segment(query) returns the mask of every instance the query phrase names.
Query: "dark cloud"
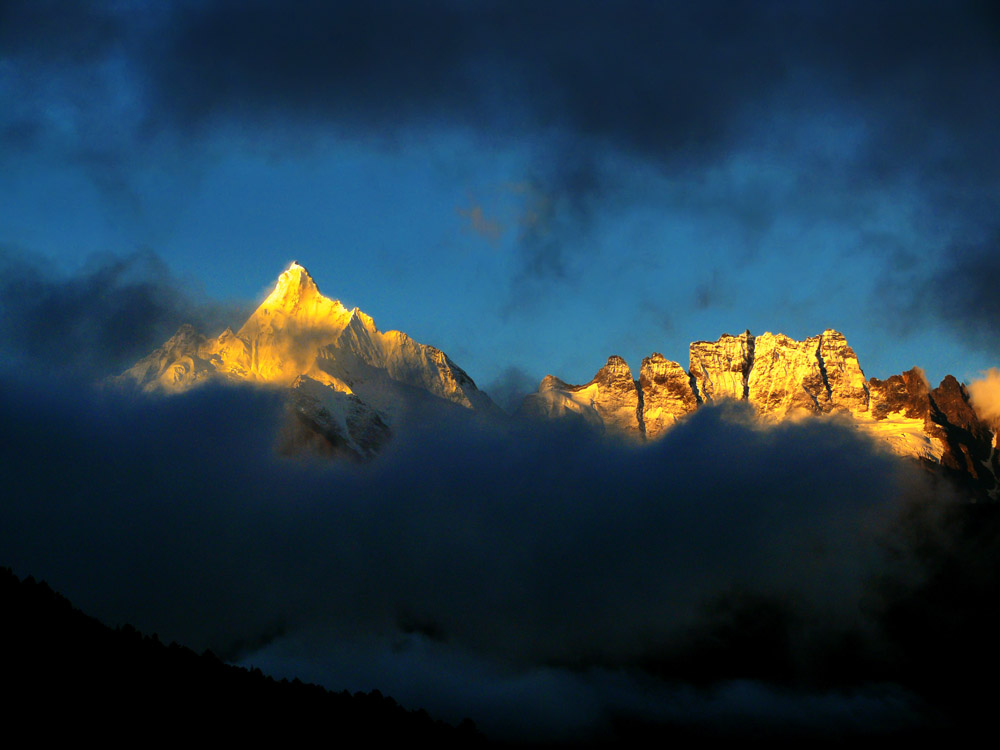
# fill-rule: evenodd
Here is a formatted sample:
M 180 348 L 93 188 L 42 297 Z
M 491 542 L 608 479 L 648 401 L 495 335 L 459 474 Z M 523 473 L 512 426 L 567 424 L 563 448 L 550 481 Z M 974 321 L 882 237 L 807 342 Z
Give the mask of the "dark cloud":
M 244 388 L 201 388 L 179 397 L 152 399 L 78 388 L 40 373 L 29 382 L 7 378 L 0 393 L 5 501 L 0 508 L 0 547 L 15 570 L 46 579 L 80 606 L 112 623 L 128 622 L 166 638 L 322 678 L 332 687 L 389 684 L 417 700 L 422 683 L 435 703 L 499 727 L 521 707 L 525 733 L 547 724 L 589 732 L 627 714 L 651 721 L 672 720 L 670 696 L 686 696 L 710 720 L 724 714 L 739 726 L 740 706 L 764 723 L 797 705 L 823 725 L 824 701 L 875 702 L 871 723 L 915 721 L 913 694 L 876 701 L 877 685 L 895 679 L 894 660 L 925 657 L 886 642 L 879 613 L 924 579 L 906 544 L 887 566 L 882 539 L 924 480 L 909 467 L 875 448 L 848 426 L 817 419 L 760 430 L 743 410 L 703 409 L 655 443 L 635 449 L 552 425 L 485 426 L 453 414 L 401 433 L 380 461 L 361 467 L 277 458 L 272 449 L 284 409 L 276 394 Z M 752 699 L 736 690 L 728 709 L 701 693 L 707 686 L 734 686 L 747 679 Z M 962 616 L 974 616 L 978 605 L 970 598 Z
M 1000 305 L 996 291 L 1000 286 L 1000 234 L 994 230 L 985 237 L 973 240 L 959 239 L 943 244 L 928 257 L 908 248 L 894 247 L 888 255 L 888 268 L 882 272 L 871 304 L 877 315 L 898 332 L 909 333 L 937 320 L 971 348 L 1000 354 L 1000 334 L 995 323 L 1000 317 Z
M 588 233 L 598 205 L 604 203 L 603 208 L 610 209 L 609 194 L 613 179 L 594 154 L 585 154 L 579 146 L 563 149 L 563 156 L 543 160 L 541 170 L 525 183 L 519 224 L 517 268 L 514 279 L 515 286 L 531 283 L 572 280 L 580 272 L 582 258 L 589 256 Z
M 725 273 L 719 268 L 712 268 L 709 279 L 701 282 L 694 288 L 694 307 L 699 310 L 705 310 L 715 306 L 720 306 L 729 302 L 734 296 L 733 291 L 727 284 L 728 279 Z
M 877 136 L 865 160 L 876 170 L 900 168 L 899 154 L 930 154 L 935 143 L 944 166 L 959 151 L 987 146 L 984 126 L 995 121 L 998 105 L 985 94 L 999 71 L 996 15 L 982 3 L 813 4 L 807 7 L 775 3 L 741 2 L 656 5 L 644 3 L 516 3 L 395 2 L 387 4 L 302 2 L 282 4 L 218 0 L 178 4 L 154 14 L 115 4 L 5 2 L 4 55 L 22 65 L 97 62 L 116 52 L 126 54 L 147 91 L 150 124 L 199 129 L 220 119 L 333 122 L 348 128 L 470 127 L 492 138 L 550 129 L 661 159 L 695 160 L 747 138 L 746 123 L 771 108 L 822 116 L 823 101 L 856 114 Z M 961 136 L 957 143 L 940 142 L 946 132 Z
M 73 371 L 89 379 L 118 373 L 160 345 L 184 323 L 190 323 L 212 335 L 229 323 L 233 312 L 222 305 L 198 299 L 183 291 L 160 259 L 151 252 L 139 252 L 120 258 L 111 257 L 95 258 L 79 273 L 61 278 L 39 258 L 0 247 L 0 347 L 7 367 L 26 367 L 30 369 Z
M 346 129 L 384 132 L 413 127 L 470 127 L 489 139 L 542 131 L 561 132 L 597 148 L 609 146 L 675 164 L 696 163 L 763 134 L 748 130 L 749 122 L 779 124 L 777 114 L 824 117 L 829 110 L 854 115 L 873 137 L 858 164 L 874 174 L 931 169 L 939 179 L 957 169 L 963 178 L 986 157 L 995 168 L 989 142 L 1000 106 L 988 95 L 1000 72 L 996 15 L 983 3 L 835 3 L 801 6 L 778 3 L 736 2 L 657 5 L 642 3 L 460 3 L 274 3 L 220 1 L 179 4 L 155 14 L 109 4 L 7 2 L 4 7 L 4 55 L 21 66 L 96 63 L 123 53 L 145 91 L 149 126 L 199 130 L 220 120 L 333 123 Z
M 981 347 L 1000 356 L 1000 329 L 997 324 L 1000 317 L 1000 232 L 995 232 L 981 242 L 952 244 L 944 251 L 939 265 L 926 281 L 921 290 L 922 301 L 959 336 L 968 341 L 972 346 Z
M 873 8 L 858 3 L 800 6 L 772 3 L 737 2 L 656 6 L 640 3 L 491 3 L 474 6 L 450 2 L 393 3 L 376 8 L 364 3 L 241 3 L 224 1 L 183 5 L 170 16 L 151 73 L 163 110 L 186 124 L 243 114 L 302 115 L 391 126 L 428 118 L 495 132 L 554 126 L 654 155 L 694 153 L 739 133 L 741 116 L 780 93 L 811 104 L 825 97 L 854 99 L 869 107 L 887 91 L 933 118 L 922 125 L 973 120 L 994 105 L 972 99 L 982 78 L 955 87 L 957 73 L 992 70 L 997 42 L 984 25 L 989 19 L 976 4 L 889 3 Z M 920 137 L 914 126 L 904 135 Z
M 0 46 L 4 58 L 29 61 L 41 65 L 64 64 L 72 65 L 87 64 L 102 59 L 127 31 L 125 20 L 112 12 L 113 5 L 107 2 L 75 3 L 62 0 L 3 0 L 0 4 Z
M 294 147 L 331 134 L 391 145 L 450 129 L 473 134 L 485 149 L 518 144 L 531 150 L 536 166 L 535 183 L 548 202 L 520 235 L 514 283 L 572 280 L 595 207 L 607 212 L 610 195 L 629 181 L 631 159 L 672 177 L 701 176 L 737 153 L 761 154 L 763 163 L 784 163 L 796 172 L 794 196 L 770 194 L 765 188 L 732 189 L 708 203 L 706 218 L 741 225 L 747 242 L 756 245 L 778 215 L 804 209 L 811 224 L 848 211 L 844 222 L 856 226 L 861 207 L 889 194 L 915 204 L 915 223 L 943 227 L 960 243 L 979 235 L 994 215 L 1000 157 L 994 141 L 1000 122 L 1000 27 L 995 9 L 985 2 L 788 3 L 739 1 L 699 3 L 499 2 L 271 2 L 224 0 L 178 3 L 156 10 L 120 3 L 8 2 L 0 8 L 0 55 L 6 64 L 10 109 L 0 124 L 0 135 L 8 144 L 53 141 L 93 166 L 95 178 L 116 195 L 125 195 L 135 158 L 167 143 L 192 148 L 217 127 Z M 107 150 L 108 125 L 115 125 L 114 146 Z M 618 166 L 594 169 L 607 156 Z

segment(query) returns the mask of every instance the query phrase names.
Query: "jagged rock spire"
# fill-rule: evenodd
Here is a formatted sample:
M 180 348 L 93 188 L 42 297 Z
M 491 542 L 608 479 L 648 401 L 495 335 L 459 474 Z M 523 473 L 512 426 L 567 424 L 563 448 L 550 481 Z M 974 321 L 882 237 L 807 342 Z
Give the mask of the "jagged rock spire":
M 641 415 L 646 437 L 652 440 L 683 417 L 697 408 L 698 402 L 691 384 L 691 377 L 678 362 L 667 360 L 661 353 L 654 353 L 642 360 L 640 371 L 639 386 L 643 406 Z
M 725 334 L 716 342 L 701 341 L 693 342 L 690 346 L 690 372 L 694 380 L 699 400 L 703 402 L 715 401 L 724 398 L 743 399 L 747 397 L 748 381 L 754 356 L 755 337 L 748 330 L 738 336 Z

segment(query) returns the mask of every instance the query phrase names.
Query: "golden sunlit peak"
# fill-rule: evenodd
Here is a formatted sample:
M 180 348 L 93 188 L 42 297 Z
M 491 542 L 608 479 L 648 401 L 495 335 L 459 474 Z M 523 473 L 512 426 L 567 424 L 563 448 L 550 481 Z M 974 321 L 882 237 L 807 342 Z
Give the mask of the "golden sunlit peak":
M 276 285 L 269 298 L 272 303 L 280 299 L 292 298 L 295 302 L 301 297 L 319 294 L 318 287 L 306 268 L 296 261 L 292 261 L 285 271 L 280 274 Z
M 286 286 L 293 281 L 295 285 L 309 284 L 316 287 L 315 282 L 307 269 L 296 261 L 292 261 L 291 263 L 279 278 L 279 285 L 284 281 Z

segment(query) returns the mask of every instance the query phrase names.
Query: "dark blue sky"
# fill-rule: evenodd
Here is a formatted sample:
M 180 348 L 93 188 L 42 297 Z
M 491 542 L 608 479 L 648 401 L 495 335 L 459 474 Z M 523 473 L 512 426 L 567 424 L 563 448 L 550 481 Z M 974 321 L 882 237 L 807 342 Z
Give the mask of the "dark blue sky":
M 549 371 L 572 382 L 584 382 L 615 352 L 637 372 L 641 358 L 655 350 L 686 365 L 688 342 L 743 331 L 781 331 L 799 339 L 834 327 L 846 333 L 868 375 L 882 377 L 921 364 L 935 383 L 948 372 L 969 380 L 1000 359 L 997 195 L 1000 184 L 1000 19 L 986 2 L 671 3 L 521 2 L 180 2 L 150 10 L 150 3 L 0 0 L 0 260 L 5 268 L 8 317 L 57 340 L 78 312 L 93 332 L 126 319 L 152 333 L 125 333 L 119 360 L 126 360 L 176 322 L 194 299 L 193 316 L 210 327 L 256 301 L 292 258 L 308 267 L 325 293 L 371 314 L 382 329 L 397 328 L 446 351 L 482 385 L 536 381 Z M 33 300 L 70 289 L 75 299 L 15 311 L 16 290 Z M 134 299 L 139 281 L 156 299 Z

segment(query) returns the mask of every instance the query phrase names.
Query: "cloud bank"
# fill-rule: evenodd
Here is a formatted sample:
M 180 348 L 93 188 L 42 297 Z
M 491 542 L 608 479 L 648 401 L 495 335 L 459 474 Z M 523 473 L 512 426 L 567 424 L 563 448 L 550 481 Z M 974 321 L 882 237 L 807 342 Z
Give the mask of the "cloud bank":
M 456 720 L 469 714 L 497 737 L 614 737 L 624 722 L 683 724 L 741 732 L 758 725 L 779 733 L 838 726 L 846 733 L 920 725 L 922 698 L 906 680 L 898 651 L 906 639 L 886 632 L 887 614 L 926 581 L 921 566 L 907 556 L 926 531 L 922 522 L 900 532 L 900 518 L 929 492 L 921 476 L 843 426 L 817 419 L 760 430 L 742 409 L 702 409 L 655 444 L 633 449 L 549 425 L 490 427 L 455 416 L 398 437 L 386 455 L 368 467 L 276 458 L 273 448 L 284 410 L 278 394 L 242 388 L 202 388 L 172 399 L 151 399 L 39 377 L 29 383 L 7 378 L 0 399 L 7 498 L 0 509 L 0 544 L 14 570 L 44 578 L 86 610 L 113 624 L 129 622 L 146 631 L 340 689 L 377 688 Z M 895 624 L 908 637 L 916 625 Z M 940 544 L 951 550 L 943 525 Z

